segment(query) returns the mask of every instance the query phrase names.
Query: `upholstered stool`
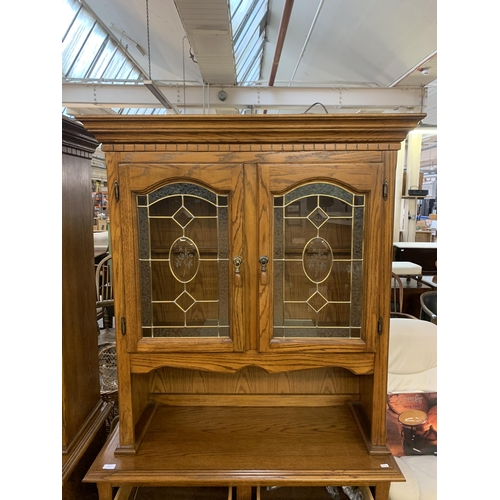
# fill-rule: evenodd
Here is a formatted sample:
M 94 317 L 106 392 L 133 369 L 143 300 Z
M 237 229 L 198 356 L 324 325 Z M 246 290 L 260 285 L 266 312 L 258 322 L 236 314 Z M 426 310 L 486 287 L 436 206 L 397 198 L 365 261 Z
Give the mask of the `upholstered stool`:
M 392 272 L 397 275 L 401 277 L 406 277 L 408 282 L 412 277 L 416 279 L 417 283 L 417 286 L 421 286 L 422 272 L 422 267 L 419 265 L 411 262 L 403 261 L 392 261 Z

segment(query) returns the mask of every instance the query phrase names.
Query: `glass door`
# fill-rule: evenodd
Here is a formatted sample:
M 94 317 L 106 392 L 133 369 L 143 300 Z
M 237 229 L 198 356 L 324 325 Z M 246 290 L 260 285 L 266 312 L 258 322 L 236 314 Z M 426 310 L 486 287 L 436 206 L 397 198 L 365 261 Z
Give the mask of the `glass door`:
M 371 248 L 376 248 L 378 235 L 372 224 L 373 214 L 381 209 L 376 192 L 378 169 L 372 165 L 356 166 L 356 175 L 352 175 L 353 167 L 305 165 L 286 169 L 272 166 L 262 176 L 266 181 L 261 184 L 260 200 L 271 207 L 266 213 L 271 236 L 260 252 L 269 259 L 264 272 L 270 277 L 260 283 L 261 317 L 266 318 L 261 325 L 261 350 L 278 349 L 338 349 L 367 350 L 371 341 L 368 332 L 377 327 L 373 323 L 373 315 L 362 311 L 374 311 L 378 306 L 375 294 L 369 292 L 369 284 L 378 267 Z M 268 312 L 262 309 L 268 298 L 271 305 Z M 370 269 L 370 278 L 366 269 Z
M 162 182 L 144 186 L 144 176 L 133 175 L 135 167 L 129 166 L 121 177 L 127 188 L 127 210 L 133 230 L 123 240 L 124 252 L 133 250 L 134 259 L 125 259 L 125 295 L 135 314 L 127 313 L 128 346 L 133 351 L 151 351 L 158 352 L 174 350 L 205 351 L 223 351 L 242 350 L 241 318 L 244 313 L 234 305 L 242 300 L 241 274 L 241 237 L 235 229 L 234 221 L 238 219 L 242 201 L 241 183 L 237 177 L 242 174 L 240 165 L 222 167 L 213 165 L 198 169 L 195 178 L 179 178 L 174 175 L 176 168 L 148 166 L 147 170 L 150 180 L 162 176 Z M 139 284 L 133 287 L 132 277 Z M 128 260 L 133 262 L 127 267 Z

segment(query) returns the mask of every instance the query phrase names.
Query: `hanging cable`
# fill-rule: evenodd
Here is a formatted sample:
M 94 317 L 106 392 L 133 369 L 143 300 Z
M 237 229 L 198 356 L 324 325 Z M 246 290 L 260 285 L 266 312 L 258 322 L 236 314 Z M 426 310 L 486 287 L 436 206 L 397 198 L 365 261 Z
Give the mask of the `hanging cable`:
M 151 80 L 151 62 L 150 41 L 150 37 L 149 16 L 149 2 L 150 1 L 146 0 L 146 15 L 147 31 L 147 35 L 148 55 L 148 59 L 149 71 L 148 75 L 150 80 Z
M 327 114 L 328 114 L 328 110 L 327 109 L 322 103 L 318 102 L 317 102 L 313 104 L 304 111 L 304 115 L 305 114 L 316 105 L 320 105 Z
M 185 35 L 182 40 L 182 61 L 183 81 L 183 89 L 184 109 L 184 114 L 186 114 L 186 87 L 185 66 L 185 41 L 187 37 Z
M 152 79 L 151 64 L 150 32 L 149 11 L 149 2 L 150 1 L 146 0 L 146 17 L 147 31 L 148 53 L 149 79 L 143 81 L 144 84 L 148 89 L 156 98 L 166 109 L 171 109 L 177 114 L 179 114 L 179 110 L 171 104 L 159 88 Z

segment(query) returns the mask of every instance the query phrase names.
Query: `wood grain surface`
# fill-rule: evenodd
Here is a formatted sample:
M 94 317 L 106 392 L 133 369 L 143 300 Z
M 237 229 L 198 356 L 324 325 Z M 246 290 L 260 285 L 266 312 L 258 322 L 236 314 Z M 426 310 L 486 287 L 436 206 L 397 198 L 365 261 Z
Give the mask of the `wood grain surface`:
M 137 454 L 130 456 L 115 456 L 114 452 L 118 442 L 118 432 L 116 431 L 87 474 L 85 481 L 108 482 L 113 484 L 156 485 L 262 485 L 284 484 L 297 485 L 368 485 L 383 481 L 402 481 L 402 476 L 391 454 L 373 456 L 368 453 L 349 410 L 343 405 L 330 408 L 286 407 L 245 408 L 217 407 L 159 407 Z

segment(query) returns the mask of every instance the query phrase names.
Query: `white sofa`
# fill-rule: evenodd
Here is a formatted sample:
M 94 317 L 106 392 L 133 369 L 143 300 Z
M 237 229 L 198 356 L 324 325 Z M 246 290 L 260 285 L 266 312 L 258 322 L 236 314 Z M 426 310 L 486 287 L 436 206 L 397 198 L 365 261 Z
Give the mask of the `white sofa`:
M 390 323 L 389 355 L 388 368 L 388 393 L 411 392 L 437 392 L 437 326 L 430 322 L 417 319 L 391 318 Z M 437 456 L 427 455 L 425 456 L 410 456 L 396 457 L 397 462 L 407 482 L 392 483 L 389 495 L 389 500 L 437 500 Z

